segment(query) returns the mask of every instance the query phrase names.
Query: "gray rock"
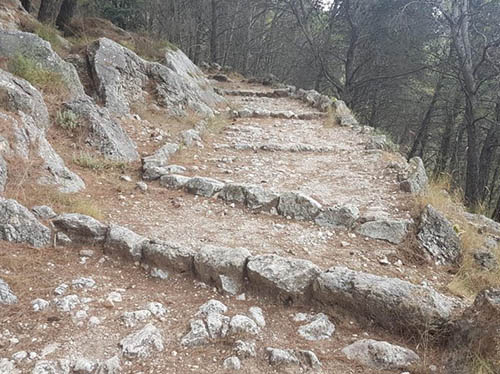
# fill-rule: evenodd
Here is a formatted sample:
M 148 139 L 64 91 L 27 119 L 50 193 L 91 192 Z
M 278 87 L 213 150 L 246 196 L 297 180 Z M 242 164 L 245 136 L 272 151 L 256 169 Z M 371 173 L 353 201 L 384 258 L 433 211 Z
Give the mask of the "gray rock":
M 331 207 L 329 207 L 323 211 L 315 218 L 315 222 L 319 225 L 323 227 L 334 228 L 351 228 L 356 222 L 359 218 L 359 209 L 352 205 L 348 204 L 346 205 L 338 205 Z
M 143 259 L 146 263 L 158 268 L 163 269 L 172 270 L 178 272 L 191 272 L 193 268 L 193 259 L 196 252 L 190 248 L 180 246 L 173 243 L 152 240 L 143 244 Z
M 146 309 L 150 311 L 153 316 L 160 319 L 167 314 L 167 310 L 164 306 L 164 305 L 158 302 L 151 302 L 146 305 Z
M 26 208 L 18 203 L 17 201 L 5 199 L 0 197 L 0 239 L 10 242 L 23 243 L 28 243 L 35 247 L 42 247 L 49 244 L 51 234 L 49 229 L 37 221 L 34 215 Z
M 68 360 L 60 359 L 62 360 L 52 361 L 44 360 L 36 362 L 31 374 L 70 374 L 71 370 L 70 364 Z
M 461 249 L 461 245 L 460 240 L 451 223 L 439 212 L 431 206 L 427 205 L 422 213 L 420 220 L 419 230 L 417 235 L 417 239 L 420 244 L 437 263 L 444 264 L 456 263 L 460 257 Z
M 347 127 L 355 126 L 359 126 L 358 122 L 353 115 L 351 111 L 347 106 L 344 101 L 340 100 L 336 100 L 333 104 L 335 108 L 335 112 L 337 120 L 340 126 Z
M 4 192 L 7 184 L 8 178 L 8 166 L 5 160 L 0 153 L 0 192 Z
M 240 340 L 236 340 L 235 344 L 233 349 L 236 355 L 241 359 L 256 357 L 256 346 L 255 342 L 247 342 Z
M 241 363 L 239 358 L 234 356 L 233 356 L 226 358 L 223 363 L 223 368 L 227 370 L 240 370 L 241 368 Z
M 167 167 L 170 159 L 172 155 L 176 153 L 179 149 L 178 145 L 174 143 L 166 143 L 161 147 L 153 154 L 142 159 L 143 179 L 149 180 L 158 179 L 161 175 L 156 176 L 158 173 L 158 168 L 162 168 Z
M 31 302 L 33 310 L 34 312 L 42 311 L 49 307 L 49 302 L 43 299 L 39 298 L 37 298 Z
M 312 284 L 315 279 L 321 272 L 320 268 L 315 265 L 310 261 L 298 259 L 286 258 L 271 254 L 251 257 L 247 265 L 248 277 L 251 287 L 267 293 L 271 296 L 276 297 L 287 303 L 303 302 L 311 298 Z
M 34 62 L 39 67 L 44 70 L 50 71 L 59 74 L 69 90 L 71 97 L 78 97 L 84 95 L 84 90 L 74 66 L 60 58 L 52 49 L 50 44 L 34 34 L 18 31 L 12 31 L 0 30 L 0 55 L 9 58 L 15 58 L 18 56 L 22 56 Z
M 151 318 L 152 317 L 152 313 L 148 310 L 138 310 L 136 311 L 123 313 L 121 317 L 122 322 L 124 323 L 126 327 L 135 327 L 138 323 L 143 322 Z
M 431 330 L 438 329 L 447 324 L 460 309 L 462 305 L 456 299 L 440 294 L 431 288 L 413 285 L 412 283 L 395 278 L 387 278 L 365 273 L 353 271 L 344 267 L 333 267 L 319 275 L 314 283 L 314 298 L 321 303 L 342 309 L 361 318 L 370 319 L 388 329 L 401 329 L 405 331 L 413 331 L 424 328 Z
M 91 278 L 84 277 L 80 277 L 72 281 L 72 287 L 75 288 L 92 288 L 96 286 L 96 282 Z
M 243 288 L 244 276 L 245 268 L 247 260 L 251 255 L 247 249 L 241 248 L 230 248 L 211 246 L 205 246 L 194 256 L 194 264 L 196 273 L 202 281 L 208 284 L 215 284 L 219 291 L 234 295 L 240 292 Z
M 63 295 L 66 293 L 69 288 L 69 287 L 67 284 L 63 283 L 59 285 L 54 289 L 54 295 L 59 296 Z
M 386 219 L 380 218 L 374 221 L 365 222 L 357 228 L 356 232 L 367 237 L 375 239 L 384 240 L 394 244 L 399 244 L 404 240 L 408 232 L 408 229 L 411 222 L 410 220 L 400 219 Z
M 199 132 L 194 129 L 191 129 L 183 131 L 181 135 L 183 143 L 187 146 L 191 146 L 196 142 L 201 142 L 201 138 Z
M 211 178 L 199 177 L 193 177 L 187 182 L 185 186 L 188 192 L 193 194 L 202 196 L 207 197 L 212 197 L 217 193 L 221 191 L 224 186 L 223 182 Z
M 328 316 L 322 313 L 319 313 L 313 317 L 310 323 L 307 324 L 300 327 L 298 331 L 299 333 L 304 339 L 312 341 L 320 340 L 329 339 L 335 331 L 335 325 L 329 320 Z
M 266 324 L 262 309 L 259 307 L 254 306 L 249 308 L 249 316 L 256 322 L 259 327 L 263 328 L 267 325 Z
M 226 305 L 219 301 L 214 299 L 212 299 L 201 305 L 197 314 L 198 315 L 204 316 L 208 316 L 210 314 L 222 314 L 226 313 L 228 309 Z
M 148 85 L 152 85 L 155 91 L 158 103 L 168 109 L 172 115 L 185 115 L 185 109 L 191 109 L 204 115 L 214 115 L 210 107 L 224 100 L 216 94 L 207 82 L 202 73 L 180 50 L 166 52 L 164 65 L 144 60 L 131 51 L 108 39 L 102 37 L 88 47 L 88 55 L 94 79 L 97 83 L 98 92 L 108 109 L 117 115 L 124 115 L 129 113 L 129 105 L 133 102 L 144 102 Z
M 277 209 L 280 215 L 301 220 L 314 220 L 319 213 L 322 207 L 317 201 L 299 192 L 285 192 L 280 195 Z
M 406 348 L 391 344 L 387 342 L 368 339 L 362 339 L 342 349 L 342 353 L 346 355 L 348 359 L 356 361 L 366 366 L 380 370 L 395 370 L 407 368 L 416 363 L 420 360 L 419 356 L 414 352 Z
M 233 336 L 250 334 L 251 335 L 256 335 L 260 332 L 260 328 L 258 326 L 255 321 L 246 316 L 242 315 L 236 315 L 231 318 L 229 329 L 229 335 Z
M 104 245 L 104 253 L 134 261 L 138 261 L 142 259 L 143 255 L 142 253 L 143 247 L 149 240 L 126 228 L 116 225 L 111 225 L 108 232 Z
M 54 301 L 57 309 L 62 312 L 69 312 L 78 306 L 81 302 L 77 295 L 70 295 L 60 298 L 56 298 Z
M 152 267 L 150 273 L 151 277 L 156 278 L 163 280 L 167 280 L 169 277 L 169 272 L 155 267 Z
M 76 360 L 73 367 L 73 373 L 78 374 L 92 374 L 96 369 L 98 365 L 95 361 L 82 357 L 80 357 L 76 359 Z
M 229 330 L 230 320 L 232 320 L 228 317 L 218 313 L 209 313 L 206 318 L 206 322 L 207 330 L 209 334 L 212 339 L 222 338 L 226 337 Z
M 100 363 L 97 369 L 96 374 L 117 374 L 121 372 L 120 360 L 119 356 L 115 356 L 105 361 L 101 363 Z
M 0 358 L 0 373 L 3 374 L 21 374 L 21 372 L 17 369 L 16 368 L 13 362 L 8 359 L 4 358 Z
M 273 208 L 277 207 L 279 199 L 279 195 L 271 190 L 265 189 L 263 187 L 254 185 L 246 185 L 245 190 L 245 198 L 247 207 L 254 210 L 260 210 L 269 211 Z
M 498 263 L 497 259 L 493 253 L 491 251 L 487 250 L 477 250 L 473 255 L 475 261 L 477 265 L 486 270 L 494 270 L 498 268 Z
M 145 182 L 139 181 L 136 184 L 136 188 L 143 192 L 147 192 L 148 188 L 148 186 Z
M 173 175 L 165 175 L 161 176 L 160 181 L 160 185 L 171 189 L 180 189 L 184 188 L 191 178 L 185 176 L 172 174 Z
M 229 183 L 224 185 L 218 197 L 225 201 L 230 202 L 245 204 L 246 202 L 246 196 L 247 186 L 244 184 Z
M 68 213 L 66 214 L 62 214 L 56 217 L 52 222 L 57 231 L 65 233 L 70 238 L 72 242 L 79 244 L 100 244 L 104 242 L 108 231 L 108 226 L 105 225 L 93 218 L 88 216 L 76 213 Z
M 70 110 L 88 123 L 88 127 L 89 135 L 85 141 L 94 147 L 105 157 L 111 160 L 129 162 L 139 160 L 139 155 L 133 142 L 117 121 L 113 118 L 107 109 L 98 107 L 89 97 L 84 97 L 64 104 L 66 109 Z
M 16 296 L 11 290 L 9 286 L 4 280 L 0 278 L 0 304 L 7 305 L 11 305 L 17 303 L 18 300 Z
M 72 240 L 69 237 L 69 236 L 62 232 L 57 232 L 55 236 L 56 238 L 56 244 L 59 246 L 68 246 L 72 244 Z
M 145 327 L 138 331 L 127 336 L 120 341 L 120 345 L 123 355 L 129 359 L 136 358 L 145 358 L 151 355 L 155 351 L 159 352 L 164 350 L 164 341 L 160 330 L 151 324 L 147 324 Z
M 201 320 L 197 320 L 190 322 L 190 329 L 189 333 L 184 336 L 181 341 L 181 345 L 188 347 L 193 347 L 205 345 L 209 342 L 209 334 L 203 321 Z
M 53 210 L 53 209 L 47 206 L 36 206 L 32 207 L 32 211 L 39 219 L 46 220 L 51 219 L 57 216 L 57 215 Z
M 320 369 L 321 367 L 321 363 L 317 357 L 312 351 L 308 350 L 303 350 L 297 349 L 294 353 L 304 367 L 309 367 L 315 369 Z
M 427 187 L 428 183 L 428 179 L 423 161 L 419 157 L 415 157 L 410 159 L 408 164 L 408 168 L 405 172 L 405 175 L 401 177 L 404 179 L 400 184 L 400 187 L 403 191 L 416 194 L 423 192 Z
M 300 362 L 293 352 L 293 350 L 272 348 L 269 347 L 265 349 L 268 356 L 269 362 L 272 365 L 300 365 Z

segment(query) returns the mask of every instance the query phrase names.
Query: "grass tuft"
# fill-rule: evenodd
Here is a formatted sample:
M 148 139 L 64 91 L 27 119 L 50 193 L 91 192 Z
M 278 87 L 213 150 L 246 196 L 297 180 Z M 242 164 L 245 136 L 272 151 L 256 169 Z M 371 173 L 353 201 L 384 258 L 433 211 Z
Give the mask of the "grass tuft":
M 72 131 L 80 127 L 81 123 L 77 114 L 76 114 L 70 110 L 65 110 L 63 111 L 59 111 L 57 114 L 56 122 L 61 128 Z
M 66 86 L 61 75 L 61 74 L 49 71 L 42 68 L 34 61 L 24 56 L 19 55 L 9 61 L 8 66 L 8 70 L 13 74 L 30 82 L 31 84 L 45 93 L 60 93 L 67 90 Z
M 109 170 L 117 170 L 121 172 L 125 172 L 129 166 L 126 162 L 109 160 L 101 157 L 96 157 L 90 153 L 84 152 L 79 153 L 81 154 L 73 156 L 73 163 L 83 168 L 84 168 L 96 171 Z

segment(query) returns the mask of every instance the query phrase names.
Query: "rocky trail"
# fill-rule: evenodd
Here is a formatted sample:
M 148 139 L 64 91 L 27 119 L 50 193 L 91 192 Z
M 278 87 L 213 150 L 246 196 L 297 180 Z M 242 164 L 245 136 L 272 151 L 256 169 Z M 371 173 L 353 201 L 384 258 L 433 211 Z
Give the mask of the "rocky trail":
M 206 66 L 204 74 L 182 51 L 166 49 L 162 62 L 146 60 L 117 42 L 101 37 L 63 60 L 38 36 L 20 31 L 10 21 L 0 28 L 0 57 L 14 58 L 20 51 L 60 78 L 69 89 L 61 96 L 41 92 L 25 80 L 0 69 L 0 240 L 0 374 L 234 373 L 466 373 L 462 365 L 470 346 L 482 345 L 491 351 L 499 347 L 500 291 L 491 289 L 480 292 L 476 299 L 460 297 L 450 290 L 461 254 L 460 230 L 430 205 L 417 209 L 416 196 L 427 188 L 428 179 L 421 159 L 405 160 L 386 137 L 359 123 L 344 103 L 320 94 L 281 84 L 254 83 L 234 74 L 227 76 L 216 66 Z M 484 238 L 480 246 L 495 250 L 500 239 L 500 225 L 477 214 L 465 217 Z M 485 254 L 477 261 L 495 270 L 495 258 Z M 0 7 L 0 22 L 8 9 Z

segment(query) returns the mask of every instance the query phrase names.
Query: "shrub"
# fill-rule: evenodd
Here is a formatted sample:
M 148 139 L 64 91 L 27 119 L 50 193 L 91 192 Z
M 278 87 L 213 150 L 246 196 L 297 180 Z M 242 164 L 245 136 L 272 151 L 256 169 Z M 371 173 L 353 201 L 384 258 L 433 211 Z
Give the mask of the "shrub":
M 96 157 L 90 153 L 82 152 L 78 155 L 73 157 L 73 163 L 83 168 L 97 171 L 102 170 L 118 170 L 124 173 L 127 169 L 127 163 L 124 162 L 108 160 L 100 157 Z
M 74 130 L 81 126 L 78 115 L 73 112 L 69 110 L 64 110 L 66 111 L 58 111 L 56 121 L 58 125 L 64 129 L 69 130 Z

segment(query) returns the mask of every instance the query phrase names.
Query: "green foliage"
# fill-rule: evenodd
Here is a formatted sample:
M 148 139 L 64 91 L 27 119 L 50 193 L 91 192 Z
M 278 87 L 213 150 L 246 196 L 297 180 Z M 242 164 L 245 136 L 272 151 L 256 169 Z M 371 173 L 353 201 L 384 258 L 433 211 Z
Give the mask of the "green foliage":
M 42 69 L 35 61 L 23 56 L 19 55 L 9 61 L 8 66 L 8 70 L 13 74 L 26 80 L 36 87 L 42 90 L 57 89 L 65 88 L 65 86 L 61 74 Z
M 73 157 L 73 163 L 83 168 L 84 168 L 96 171 L 105 170 L 118 170 L 124 173 L 127 169 L 127 163 L 118 161 L 114 161 L 96 157 L 90 153 L 82 152 L 78 155 Z
M 59 126 L 67 130 L 74 130 L 81 126 L 78 115 L 73 112 L 69 110 L 64 110 L 66 111 L 61 111 L 57 113 L 57 116 L 56 121 Z
M 63 48 L 62 38 L 59 34 L 58 31 L 51 26 L 40 23 L 34 28 L 33 32 L 41 38 L 50 43 L 52 47 L 56 52 L 60 52 Z

